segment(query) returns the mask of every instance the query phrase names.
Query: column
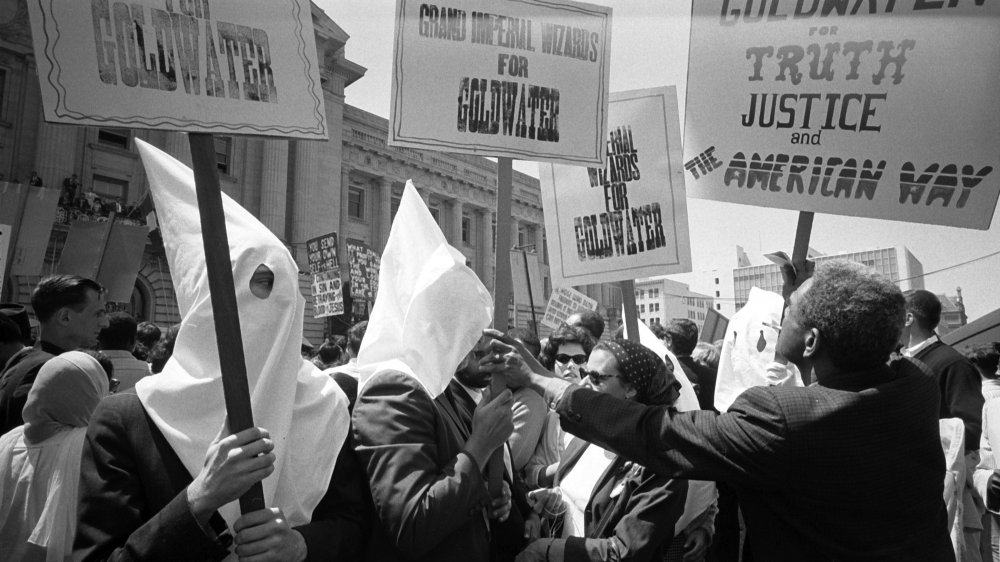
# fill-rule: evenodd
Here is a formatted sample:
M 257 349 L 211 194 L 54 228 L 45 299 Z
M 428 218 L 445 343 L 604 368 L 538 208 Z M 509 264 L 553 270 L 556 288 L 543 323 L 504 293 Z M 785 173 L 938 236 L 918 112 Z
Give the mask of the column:
M 463 201 L 456 199 L 451 201 L 451 216 L 452 220 L 451 227 L 451 238 L 450 243 L 457 248 L 461 248 L 465 245 L 462 240 L 462 225 L 464 208 Z
M 165 151 L 172 156 L 182 162 L 189 167 L 192 167 L 192 160 L 188 138 L 187 134 L 179 132 L 168 131 L 164 132 L 165 142 Z
M 286 240 L 287 175 L 288 157 L 288 140 L 269 139 L 264 141 L 263 154 L 260 171 L 261 183 L 261 194 L 260 219 L 279 239 Z
M 32 171 L 37 171 L 43 182 L 43 187 L 61 189 L 63 179 L 76 171 L 71 171 L 67 164 L 72 162 L 72 155 L 76 153 L 77 128 L 70 125 L 59 125 L 46 123 L 40 112 L 39 117 L 39 130 L 36 145 L 35 157 L 32 169 L 18 178 L 25 184 L 29 182 Z M 79 173 L 80 179 L 83 182 L 83 174 Z
M 479 258 L 479 276 L 483 283 L 492 291 L 493 283 L 493 273 L 492 269 L 493 261 L 493 250 L 492 213 L 488 210 L 479 210 L 478 215 L 480 230 L 479 241 L 477 255 Z
M 346 167 L 342 167 L 341 173 L 340 192 L 340 207 L 339 218 L 337 227 L 338 239 L 338 258 L 342 266 L 342 275 L 345 275 L 347 271 L 346 267 L 347 263 L 346 242 L 348 235 L 348 205 L 350 181 L 350 169 Z M 347 279 L 346 275 L 343 279 Z
M 519 246 L 519 238 L 518 234 L 519 232 L 520 222 L 517 218 L 512 216 L 510 219 L 511 237 L 510 239 L 511 243 L 511 247 Z
M 296 249 L 296 256 L 305 256 L 305 252 L 300 249 L 309 238 L 327 234 L 332 226 L 325 222 L 327 218 L 317 214 L 317 209 L 315 205 L 316 193 L 319 181 L 318 169 L 320 156 L 321 141 L 302 141 L 295 141 L 296 144 L 292 192 L 293 210 L 290 228 L 292 234 L 290 241 Z
M 375 247 L 379 252 L 383 251 L 388 239 L 391 227 L 392 182 L 390 178 L 382 177 L 378 181 L 379 204 L 376 211 L 378 219 L 378 236 L 379 244 Z

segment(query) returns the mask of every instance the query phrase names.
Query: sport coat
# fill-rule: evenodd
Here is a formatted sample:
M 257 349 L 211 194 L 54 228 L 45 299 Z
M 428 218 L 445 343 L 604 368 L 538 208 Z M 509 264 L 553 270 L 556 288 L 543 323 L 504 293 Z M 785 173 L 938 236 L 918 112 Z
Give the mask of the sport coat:
M 209 523 L 218 539 L 205 533 L 194 518 L 187 503 L 186 488 L 192 477 L 148 414 L 135 394 L 130 392 L 111 396 L 102 400 L 90 421 L 82 460 L 77 532 L 74 550 L 74 560 L 221 560 L 228 555 L 232 539 L 226 531 L 226 522 L 216 512 Z M 304 537 L 308 550 L 308 560 L 359 559 L 369 517 L 365 510 L 363 481 L 349 438 L 342 447 L 326 494 L 314 510 L 311 523 L 296 528 Z
M 913 357 L 925 364 L 935 376 L 941 396 L 939 418 L 944 419 L 954 417 L 961 418 L 965 427 L 965 452 L 977 450 L 981 434 L 984 399 L 982 392 L 981 376 L 975 366 L 960 353 L 950 346 L 938 341 L 921 350 Z
M 400 372 L 382 372 L 366 383 L 356 399 L 353 415 L 358 457 L 367 474 L 378 521 L 374 525 L 366 559 L 373 562 L 410 561 L 447 562 L 486 561 L 490 559 L 489 531 L 485 512 L 490 500 L 481 468 L 462 448 L 464 444 L 463 429 L 456 418 L 445 413 L 414 378 Z
M 738 490 L 755 559 L 771 561 L 876 560 L 955 560 L 948 534 L 943 493 L 944 461 L 939 439 L 937 387 L 931 373 L 911 361 L 899 361 L 894 366 L 836 375 L 836 388 L 815 385 L 808 387 L 753 387 L 738 397 L 726 414 L 704 411 L 677 412 L 669 408 L 645 406 L 575 386 L 563 394 L 557 408 L 564 429 L 662 474 L 678 478 L 722 481 L 734 485 Z

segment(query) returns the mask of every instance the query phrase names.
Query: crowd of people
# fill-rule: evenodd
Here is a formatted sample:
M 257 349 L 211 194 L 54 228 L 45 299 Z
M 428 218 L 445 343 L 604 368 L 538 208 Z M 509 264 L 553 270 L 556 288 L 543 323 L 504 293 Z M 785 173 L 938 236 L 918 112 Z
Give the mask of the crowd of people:
M 304 301 L 298 290 L 298 267 L 284 245 L 246 211 L 227 199 L 225 209 L 254 427 L 229 431 L 192 184 L 180 164 L 143 145 L 140 149 L 150 178 L 182 317 L 179 326 L 161 327 L 106 310 L 101 285 L 70 274 L 41 279 L 30 300 L 39 331 L 33 336 L 27 307 L 0 304 L 0 558 L 14 560 L 326 560 L 515 561 L 960 560 L 997 559 L 1000 475 L 993 451 L 1000 441 L 1000 343 L 956 351 L 935 336 L 941 303 L 928 291 L 906 292 L 858 263 L 827 262 L 790 288 L 776 350 L 813 383 L 749 387 L 723 412 L 714 402 L 720 345 L 700 341 L 696 324 L 681 318 L 651 332 L 653 341 L 607 329 L 599 314 L 581 310 L 544 337 L 524 329 L 493 331 L 490 295 L 442 238 L 418 236 L 433 220 L 414 189 L 406 188 L 383 258 L 379 294 L 371 318 L 313 348 L 302 340 Z M 961 427 L 957 503 L 945 500 L 948 478 L 941 428 L 955 419 Z M 260 483 L 265 507 L 242 511 L 236 500 Z

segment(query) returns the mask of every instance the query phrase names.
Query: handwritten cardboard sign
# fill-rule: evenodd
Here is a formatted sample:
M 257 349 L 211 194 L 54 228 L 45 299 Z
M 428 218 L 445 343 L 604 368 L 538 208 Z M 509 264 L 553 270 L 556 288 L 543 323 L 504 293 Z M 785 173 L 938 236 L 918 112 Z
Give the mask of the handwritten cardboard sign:
M 374 301 L 378 291 L 380 257 L 378 253 L 362 242 L 358 241 L 348 240 L 346 245 L 350 270 L 351 294 L 352 298 Z
M 604 163 L 606 133 L 611 21 L 611 8 L 564 0 L 452 0 L 434 4 L 412 0 L 397 0 L 389 144 L 397 146 L 583 165 Z
M 233 133 L 319 139 L 327 139 L 327 128 L 309 0 L 86 0 L 67 1 L 27 0 L 46 120 L 70 124 L 182 130 L 192 132 Z
M 314 318 L 320 318 L 344 314 L 344 306 L 342 282 L 338 270 L 326 270 L 313 275 L 312 287 Z
M 676 94 L 674 87 L 612 93 L 609 105 L 609 133 L 606 143 L 607 167 L 593 168 L 540 164 L 541 193 L 548 237 L 551 275 L 555 285 L 579 285 L 627 280 L 650 276 L 692 271 Z
M 337 233 L 331 233 L 307 241 L 307 259 L 313 279 L 312 288 L 314 318 L 320 318 L 344 314 L 344 303 L 337 251 Z
M 917 0 L 910 2 L 733 2 L 729 0 L 698 0 L 693 6 L 683 154 L 690 196 L 767 207 L 983 229 L 988 230 L 1000 192 L 1000 58 L 995 50 L 1000 41 L 1000 3 Z
M 549 299 L 543 319 L 542 324 L 552 329 L 556 328 L 570 316 L 575 313 L 582 310 L 596 311 L 598 306 L 597 301 L 588 297 L 582 293 L 569 287 L 561 286 L 554 289 Z
M 310 272 L 314 275 L 323 272 L 336 270 L 340 267 L 337 252 L 337 233 L 332 233 L 326 235 L 314 238 L 307 241 L 307 258 L 310 268 Z

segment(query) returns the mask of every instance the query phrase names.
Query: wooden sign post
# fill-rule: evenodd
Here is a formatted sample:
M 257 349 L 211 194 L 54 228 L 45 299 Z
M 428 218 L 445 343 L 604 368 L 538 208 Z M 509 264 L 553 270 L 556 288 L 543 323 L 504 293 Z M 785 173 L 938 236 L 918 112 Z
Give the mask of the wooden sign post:
M 189 138 L 206 262 L 206 269 L 215 324 L 224 396 L 230 433 L 234 433 L 254 427 L 239 317 L 224 213 L 218 174 L 213 136 L 208 133 L 190 133 Z M 245 514 L 265 508 L 262 483 L 256 482 L 240 499 L 241 512 Z
M 511 245 L 512 169 L 512 158 L 500 157 L 497 162 L 496 225 L 494 290 L 494 308 L 493 329 L 506 333 L 508 329 L 508 306 L 512 289 L 512 275 L 508 251 Z M 503 462 L 503 449 L 499 448 L 490 458 L 488 465 L 488 486 L 491 496 L 496 497 L 500 492 L 502 486 Z M 491 384 L 491 393 L 494 398 L 500 395 L 506 387 L 504 379 L 500 377 L 493 377 Z M 502 254 L 505 259 L 499 259 Z
M 624 320 L 627 334 L 630 341 L 636 342 L 640 341 L 638 313 L 635 294 L 635 287 L 634 280 L 625 280 L 618 283 L 622 294 L 624 314 Z

